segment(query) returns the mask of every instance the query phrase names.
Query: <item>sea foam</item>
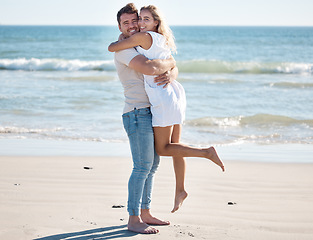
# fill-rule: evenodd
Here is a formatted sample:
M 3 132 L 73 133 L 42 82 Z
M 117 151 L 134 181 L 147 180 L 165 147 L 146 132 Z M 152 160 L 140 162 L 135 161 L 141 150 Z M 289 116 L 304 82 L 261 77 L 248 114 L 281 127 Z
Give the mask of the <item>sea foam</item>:
M 236 127 L 249 126 L 247 125 L 254 126 L 272 126 L 273 124 L 283 126 L 287 126 L 295 124 L 304 124 L 308 126 L 313 127 L 313 119 L 302 120 L 289 117 L 285 116 L 268 114 L 256 114 L 251 116 L 244 116 L 222 117 L 207 117 L 195 119 L 187 121 L 187 125 L 198 126 L 207 126 L 230 127 Z
M 178 62 L 178 67 L 180 72 L 199 73 L 223 73 L 260 74 L 313 74 L 313 64 L 309 63 L 275 62 L 271 63 L 265 62 L 256 62 L 252 61 L 248 62 L 241 62 L 237 61 L 231 62 L 232 61 L 209 60 L 192 60 L 188 61 L 184 61 Z
M 15 59 L 0 59 L 0 69 L 7 70 L 13 70 L 36 71 L 93 71 L 111 71 L 115 70 L 114 64 L 113 60 L 107 61 L 84 61 L 76 59 L 72 60 L 58 59 L 41 59 L 33 58 L 29 59 L 23 58 L 19 58 Z
M 313 63 L 297 63 L 279 62 L 275 63 L 259 62 L 249 62 L 209 60 L 197 60 L 179 61 L 178 59 L 177 64 L 180 72 L 187 73 L 218 73 L 265 74 L 313 74 Z M 28 59 L 24 58 L 18 58 L 16 59 L 0 59 L 0 69 L 5 70 L 43 71 L 115 71 L 116 69 L 113 60 L 103 60 L 87 61 L 76 59 L 72 60 L 60 59 L 44 59 L 32 58 Z

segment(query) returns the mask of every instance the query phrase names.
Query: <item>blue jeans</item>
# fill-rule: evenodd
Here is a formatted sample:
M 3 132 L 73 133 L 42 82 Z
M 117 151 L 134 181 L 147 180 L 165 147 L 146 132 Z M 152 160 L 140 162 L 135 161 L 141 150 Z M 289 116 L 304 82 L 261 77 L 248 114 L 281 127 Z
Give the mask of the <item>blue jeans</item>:
M 150 209 L 152 190 L 154 175 L 159 165 L 160 159 L 154 148 L 154 137 L 152 123 L 152 116 L 150 108 L 143 108 L 141 109 L 135 109 L 132 111 L 123 114 L 123 124 L 129 139 L 133 162 L 133 169 L 128 184 L 128 205 L 127 209 L 130 215 L 140 216 L 140 209 Z

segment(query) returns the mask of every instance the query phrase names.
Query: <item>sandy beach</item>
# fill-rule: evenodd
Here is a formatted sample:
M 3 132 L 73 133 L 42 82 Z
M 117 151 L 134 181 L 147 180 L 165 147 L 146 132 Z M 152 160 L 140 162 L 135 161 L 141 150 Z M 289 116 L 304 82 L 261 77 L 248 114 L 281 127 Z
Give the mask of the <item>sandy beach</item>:
M 131 168 L 131 159 L 127 157 L 51 157 L 1 156 L 0 161 L 0 239 L 8 240 L 31 239 L 81 239 L 203 239 L 302 239 L 313 239 L 313 163 L 267 163 L 225 160 L 226 172 L 222 173 L 218 167 L 203 159 L 187 158 L 187 171 L 186 186 L 189 196 L 180 210 L 176 214 L 171 214 L 174 190 L 174 176 L 171 158 L 162 158 L 161 165 L 156 176 L 152 206 L 152 211 L 155 216 L 171 221 L 171 225 L 159 227 L 160 233 L 148 236 L 129 232 L 126 227 L 128 214 L 126 210 L 127 192 L 127 183 Z
M 173 166 L 171 158 L 163 158 L 155 180 L 152 202 L 152 214 L 159 218 L 170 221 L 172 225 L 159 227 L 160 233 L 153 235 L 140 235 L 127 230 L 127 186 L 132 167 L 129 140 L 123 125 L 122 115 L 125 103 L 138 103 L 130 109 L 148 105 L 133 74 L 124 80 L 115 64 L 115 54 L 107 51 L 109 45 L 117 40 L 121 33 L 116 21 L 116 14 L 126 1 L 99 1 L 95 4 L 88 1 L 54 1 L 49 4 L 45 1 L 20 1 L 17 5 L 10 1 L 1 1 L 0 10 L 0 240 L 95 240 L 114 239 L 177 240 L 191 239 L 226 240 L 313 240 L 313 63 L 312 59 L 313 19 L 299 1 L 260 1 L 256 4 L 240 4 L 232 0 L 227 4 L 217 1 L 181 2 L 177 3 L 160 0 L 156 5 L 169 17 L 168 23 L 176 40 L 177 54 L 173 54 L 179 73 L 176 79 L 185 89 L 187 104 L 185 120 L 181 136 L 181 143 L 197 147 L 214 146 L 227 167 L 225 172 L 206 159 L 187 159 L 186 188 L 189 195 L 179 212 L 172 214 L 175 185 Z M 312 9 L 313 3 L 306 1 L 306 9 Z M 186 12 L 191 13 L 191 17 L 186 18 Z M 138 10 L 143 6 L 136 3 Z

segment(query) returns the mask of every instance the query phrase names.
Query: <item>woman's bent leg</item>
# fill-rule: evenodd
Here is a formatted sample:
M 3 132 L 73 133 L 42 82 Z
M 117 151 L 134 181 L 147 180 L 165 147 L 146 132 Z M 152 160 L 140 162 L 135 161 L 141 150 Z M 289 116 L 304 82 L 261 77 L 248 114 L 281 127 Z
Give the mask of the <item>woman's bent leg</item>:
M 154 127 L 154 133 L 155 145 L 157 153 L 161 156 L 187 157 L 203 157 L 209 159 L 222 168 L 223 172 L 224 170 L 224 166 L 222 162 L 218 156 L 214 148 L 215 147 L 206 148 L 202 149 L 188 146 L 180 143 L 171 143 L 172 126 L 167 126 L 169 127 Z

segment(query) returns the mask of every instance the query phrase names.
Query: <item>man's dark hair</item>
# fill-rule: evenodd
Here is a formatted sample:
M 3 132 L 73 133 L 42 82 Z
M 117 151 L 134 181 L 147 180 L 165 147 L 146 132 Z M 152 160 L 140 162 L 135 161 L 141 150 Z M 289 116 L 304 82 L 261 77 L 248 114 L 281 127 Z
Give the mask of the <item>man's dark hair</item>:
M 128 3 L 126 6 L 119 10 L 119 12 L 117 14 L 117 19 L 119 26 L 120 24 L 120 19 L 121 15 L 125 13 L 130 14 L 137 14 L 137 18 L 138 16 L 138 11 L 134 4 L 135 3 Z

